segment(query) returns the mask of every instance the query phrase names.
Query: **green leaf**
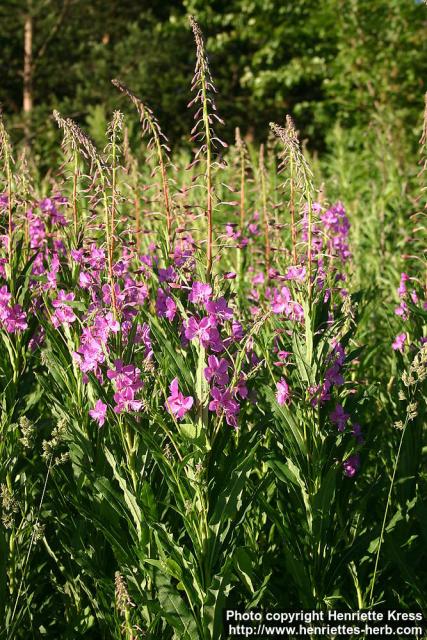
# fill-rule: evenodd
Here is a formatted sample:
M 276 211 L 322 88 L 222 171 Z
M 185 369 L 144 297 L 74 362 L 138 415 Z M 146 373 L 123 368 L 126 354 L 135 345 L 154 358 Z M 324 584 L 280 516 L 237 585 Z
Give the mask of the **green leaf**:
M 154 580 L 163 615 L 166 620 L 179 635 L 180 640 L 195 640 L 200 637 L 198 631 L 196 623 L 192 613 L 186 605 L 183 599 L 177 590 L 171 583 L 168 577 L 162 573 L 155 571 Z
M 119 472 L 116 461 L 112 453 L 105 447 L 104 452 L 107 459 L 113 471 L 114 476 L 123 492 L 123 496 L 127 506 L 131 514 L 138 534 L 138 538 L 141 539 L 141 528 L 142 516 L 140 508 L 138 506 L 135 496 L 129 489 L 125 478 Z
M 226 600 L 232 588 L 231 579 L 232 558 L 228 558 L 224 564 L 220 573 L 214 576 L 208 589 L 206 599 L 203 608 L 203 624 L 205 632 L 204 637 L 214 640 L 221 637 L 221 632 L 223 623 L 222 616 L 225 606 Z

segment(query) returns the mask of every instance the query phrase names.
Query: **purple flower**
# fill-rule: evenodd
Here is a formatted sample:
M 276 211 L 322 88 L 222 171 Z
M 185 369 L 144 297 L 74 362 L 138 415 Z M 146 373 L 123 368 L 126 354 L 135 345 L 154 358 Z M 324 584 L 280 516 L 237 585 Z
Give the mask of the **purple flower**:
M 44 284 L 44 289 L 47 290 L 52 289 L 56 289 L 57 285 L 57 274 L 60 268 L 60 264 L 59 259 L 57 254 L 52 255 L 51 268 L 46 274 L 47 282 L 45 286 Z
M 201 345 L 205 348 L 209 347 L 216 351 L 222 351 L 222 345 L 219 333 L 214 320 L 211 316 L 202 318 L 199 322 L 196 317 L 190 317 L 185 328 L 185 336 L 188 340 L 199 339 Z
M 105 316 L 101 315 L 97 315 L 94 320 L 94 324 L 92 328 L 92 335 L 94 336 L 103 343 L 106 343 L 111 332 L 116 333 L 120 331 L 120 325 L 118 321 L 114 319 L 113 313 L 109 312 Z
M 398 307 L 395 308 L 395 314 L 401 317 L 405 320 L 408 318 L 409 312 L 407 304 L 403 301 L 402 300 Z
M 276 394 L 276 398 L 279 405 L 284 405 L 290 403 L 291 395 L 288 383 L 286 381 L 283 377 L 276 384 L 277 391 Z
M 303 322 L 304 320 L 304 312 L 303 308 L 300 304 L 293 300 L 289 303 L 287 310 L 287 314 L 290 319 L 295 321 L 298 322 Z
M 320 385 L 310 386 L 308 390 L 311 397 L 312 397 L 311 402 L 312 406 L 322 405 L 325 401 L 330 400 L 331 395 L 330 397 L 331 382 L 325 381 Z
M 64 242 L 62 240 L 55 238 L 53 238 L 53 248 L 55 252 L 63 256 L 65 256 L 67 252 Z
M 233 312 L 231 308 L 229 308 L 227 302 L 224 297 L 220 297 L 215 301 L 207 301 L 205 304 L 205 308 L 207 312 L 219 322 L 222 323 L 229 320 L 233 319 Z
M 52 222 L 61 226 L 66 226 L 68 223 L 64 216 L 60 213 L 58 211 L 55 205 L 58 201 L 59 204 L 64 204 L 63 198 L 59 198 L 59 203 L 57 197 L 52 198 L 46 198 L 42 200 L 38 203 L 40 208 L 43 213 L 47 213 L 50 217 Z
M 364 439 L 362 431 L 360 424 L 356 423 L 353 424 L 352 434 L 355 438 L 358 444 L 362 444 L 364 443 Z
M 340 366 L 337 361 L 333 366 L 328 369 L 325 374 L 325 380 L 330 386 L 334 385 L 338 386 L 344 384 L 344 379 L 340 371 Z
M 143 323 L 143 325 L 138 325 L 137 332 L 135 338 L 135 342 L 142 342 L 145 347 L 145 351 L 144 358 L 149 361 L 153 355 L 153 351 L 150 333 L 150 328 L 147 323 Z
M 118 308 L 122 308 L 123 304 L 125 300 L 126 296 L 125 292 L 121 292 L 120 285 L 116 283 L 114 286 L 115 300 Z M 102 299 L 105 304 L 109 306 L 112 304 L 111 289 L 110 284 L 104 284 L 102 287 Z
M 236 239 L 237 236 L 238 238 L 238 234 L 234 232 L 235 223 L 227 223 L 225 229 L 226 227 L 226 235 L 231 238 Z
M 335 341 L 333 345 L 333 349 L 329 357 L 331 359 L 335 359 L 335 362 L 341 366 L 344 363 L 345 359 L 345 352 L 340 342 Z
M 38 327 L 35 332 L 33 336 L 30 340 L 28 346 L 30 351 L 34 352 L 35 350 L 43 344 L 45 336 L 45 331 L 43 327 Z
M 350 415 L 345 412 L 343 407 L 341 404 L 337 404 L 333 412 L 331 412 L 329 416 L 331 420 L 337 427 L 340 432 L 344 431 L 345 427 Z
M 232 321 L 232 336 L 233 340 L 238 341 L 242 340 L 244 335 L 243 330 L 242 324 L 236 321 Z
M 186 264 L 189 264 L 194 252 L 194 250 L 192 246 L 175 246 L 173 259 L 176 266 L 178 267 L 182 267 Z M 183 243 L 185 245 L 188 243 Z
M 222 390 L 214 386 L 211 390 L 211 395 L 212 399 L 209 404 L 209 410 L 216 413 L 218 415 L 224 415 L 226 419 L 227 424 L 237 429 L 237 415 L 240 409 L 238 402 L 233 397 L 229 389 Z
M 140 378 L 140 369 L 136 367 L 132 364 L 124 365 L 122 359 L 117 359 L 114 363 L 115 369 L 111 369 L 107 370 L 107 377 L 111 380 L 115 380 L 116 389 L 120 391 L 126 388 L 130 388 L 135 392 L 142 388 L 143 384 Z
M 406 333 L 405 334 L 404 332 L 397 335 L 393 343 L 392 342 L 392 347 L 395 351 L 399 351 L 403 354 L 405 343 L 407 338 Z
M 40 275 L 44 274 L 46 270 L 44 264 L 44 258 L 43 253 L 39 252 L 40 253 L 37 253 L 32 265 L 32 268 L 31 273 L 34 275 Z
M 255 287 L 255 285 L 260 285 L 264 284 L 265 278 L 264 274 L 263 272 L 259 272 L 259 273 L 252 277 L 252 283 Z
M 96 403 L 94 408 L 89 411 L 89 414 L 98 424 L 100 428 L 104 425 L 106 416 L 107 409 L 107 405 L 100 400 L 99 399 Z
M 86 374 L 91 371 L 95 372 L 100 364 L 104 362 L 105 356 L 101 342 L 89 335 L 82 336 L 80 348 L 75 352 L 73 352 L 73 357 L 77 362 L 82 372 Z
M 172 322 L 176 314 L 177 309 L 175 301 L 170 297 L 166 297 L 166 306 L 165 317 L 171 322 Z
M 8 307 L 6 311 L 6 315 L 1 318 L 3 322 L 8 333 L 13 333 L 27 329 L 28 326 L 25 313 L 22 308 L 19 304 L 16 304 L 11 307 Z
M 192 289 L 188 297 L 189 301 L 195 304 L 205 304 L 209 300 L 212 293 L 212 287 L 208 284 L 196 281 L 192 285 Z
M 111 369 L 107 370 L 107 376 L 110 380 L 114 380 L 116 392 L 114 398 L 116 405 L 113 410 L 117 413 L 125 411 L 139 411 L 143 405 L 142 401 L 136 399 L 135 394 L 142 388 L 143 384 L 140 378 L 140 370 L 132 364 L 124 365 L 123 360 L 117 359 L 114 363 L 115 369 Z
M 84 250 L 82 249 L 72 249 L 70 253 L 70 254 L 72 258 L 77 264 L 81 264 L 83 263 L 84 255 Z
M 143 405 L 142 401 L 135 399 L 135 389 L 131 386 L 124 386 L 113 395 L 116 404 L 114 408 L 114 412 L 118 414 L 124 411 L 128 412 L 131 411 L 139 411 Z
M 8 291 L 8 287 L 4 284 L 0 289 L 0 306 L 4 306 L 8 304 L 10 302 L 11 298 L 12 297 L 10 292 Z
M 128 266 L 127 261 L 123 260 L 124 259 L 120 259 L 114 264 L 113 269 L 113 274 L 117 277 L 124 277 L 126 274 L 128 270 Z
M 148 254 L 145 254 L 140 256 L 140 260 L 142 264 L 147 266 L 151 269 L 153 268 L 155 259 L 153 261 L 153 257 Z
M 248 395 L 248 391 L 245 377 L 243 373 L 241 373 L 237 382 L 236 386 L 235 386 L 233 391 L 234 391 L 235 396 L 240 396 L 241 399 L 245 399 Z
M 160 283 L 165 282 L 175 282 L 176 278 L 176 273 L 172 266 L 169 267 L 164 269 L 165 268 L 159 268 L 158 273 L 159 281 Z
M 104 269 L 106 263 L 105 252 L 103 249 L 99 249 L 95 244 L 92 244 L 90 248 L 90 254 L 87 260 L 89 266 L 96 271 L 100 271 Z
M 288 287 L 284 286 L 281 290 L 280 293 L 276 290 L 274 290 L 273 298 L 272 309 L 275 314 L 280 314 L 286 312 L 286 311 L 291 300 L 291 295 Z
M 30 242 L 30 248 L 35 249 L 41 248 L 46 238 L 46 229 L 45 225 L 42 220 L 35 215 L 31 209 L 27 211 L 28 227 Z
M 272 297 L 272 302 L 271 306 L 272 310 L 275 314 L 280 314 L 284 313 L 288 318 L 302 323 L 304 319 L 304 312 L 302 306 L 291 298 L 291 294 L 289 288 L 285 286 L 281 288 L 280 292 L 275 288 L 272 293 L 268 292 L 266 293 Z
M 62 324 L 66 325 L 75 321 L 77 318 L 72 309 L 67 303 L 74 301 L 75 295 L 71 292 L 67 294 L 64 290 L 58 290 L 58 297 L 52 301 L 52 304 L 55 309 L 55 311 L 52 317 L 52 322 L 56 329 Z
M 137 283 L 134 279 L 127 275 L 124 279 L 124 298 L 126 306 L 143 306 L 145 301 L 149 295 L 148 287 L 143 283 Z
M 192 396 L 185 397 L 179 390 L 178 383 L 178 379 L 175 377 L 169 387 L 171 394 L 167 399 L 165 406 L 166 410 L 177 418 L 182 419 L 187 412 L 192 408 L 194 401 Z
M 196 338 L 196 337 L 200 337 L 201 331 L 201 321 L 198 321 L 196 317 L 192 316 L 188 320 L 185 326 L 185 336 L 188 340 L 192 340 Z M 204 318 L 205 322 L 204 325 L 206 328 L 206 338 L 209 342 L 209 336 L 207 330 L 210 326 L 210 318 Z
M 286 278 L 287 280 L 291 280 L 302 281 L 305 279 L 306 275 L 306 267 L 304 266 L 299 267 L 297 266 L 292 266 L 287 269 Z
M 350 228 L 350 224 L 344 207 L 341 202 L 338 202 L 325 212 L 319 216 L 323 224 L 324 232 L 327 238 L 327 247 L 330 254 L 338 257 L 344 264 L 351 255 L 348 243 L 348 236 Z M 315 237 L 318 232 L 316 228 L 314 235 L 315 250 L 320 253 L 322 246 L 322 239 L 319 237 Z M 313 210 L 317 205 L 319 213 L 321 209 L 319 204 L 313 203 Z
M 120 324 L 114 318 L 110 311 L 104 315 L 99 313 L 95 317 L 93 326 L 83 328 L 80 340 L 80 347 L 73 355 L 83 373 L 85 374 L 91 371 L 95 373 L 95 375 L 99 375 L 99 365 L 103 363 L 105 359 L 105 352 L 108 352 L 107 341 L 111 333 L 117 333 L 120 329 Z
M 357 473 L 360 467 L 360 454 L 353 454 L 346 459 L 342 464 L 344 473 L 347 477 L 353 478 Z
M 221 386 L 224 386 L 228 384 L 229 380 L 228 372 L 229 364 L 227 360 L 223 358 L 219 359 L 214 355 L 209 355 L 208 358 L 208 367 L 204 368 L 204 373 L 205 377 L 208 382 L 212 382 Z
M 417 293 L 415 290 L 412 290 L 410 294 L 411 299 L 413 303 L 413 304 L 417 304 L 419 300 Z
M 292 356 L 291 352 L 285 351 L 278 351 L 277 354 L 279 360 L 275 362 L 274 363 L 275 366 L 284 366 L 287 362 L 288 359 L 291 354 Z
M 260 231 L 259 230 L 258 225 L 254 224 L 255 223 L 250 223 L 248 226 L 248 230 L 250 234 L 255 235 L 259 235 Z
M 409 279 L 409 277 L 406 273 L 402 272 L 399 286 L 397 290 L 398 295 L 400 299 L 404 298 L 406 294 L 406 283 Z
M 177 309 L 175 301 L 169 296 L 167 296 L 161 288 L 159 288 L 156 303 L 156 312 L 158 317 L 165 317 L 171 322 L 172 322 L 176 314 Z

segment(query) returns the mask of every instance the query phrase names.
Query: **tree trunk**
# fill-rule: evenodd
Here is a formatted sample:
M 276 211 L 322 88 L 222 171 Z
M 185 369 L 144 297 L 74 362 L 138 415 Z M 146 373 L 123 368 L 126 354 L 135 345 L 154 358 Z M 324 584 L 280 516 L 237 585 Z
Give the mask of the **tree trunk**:
M 25 18 L 24 29 L 24 58 L 23 81 L 23 107 L 25 126 L 25 139 L 26 145 L 30 145 L 31 127 L 31 118 L 33 106 L 33 93 L 32 89 L 33 69 L 33 18 L 31 14 L 31 1 L 28 4 L 28 12 Z

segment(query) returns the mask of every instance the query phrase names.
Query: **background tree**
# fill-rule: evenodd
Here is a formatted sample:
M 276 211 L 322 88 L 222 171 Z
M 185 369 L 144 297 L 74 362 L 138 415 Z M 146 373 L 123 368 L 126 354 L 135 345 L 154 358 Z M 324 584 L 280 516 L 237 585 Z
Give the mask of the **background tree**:
M 54 148 L 57 141 L 53 126 L 46 124 L 52 108 L 58 108 L 88 126 L 95 138 L 99 137 L 108 115 L 118 104 L 118 97 L 110 86 L 111 77 L 119 77 L 150 104 L 174 143 L 186 140 L 191 123 L 191 115 L 186 108 L 189 95 L 188 79 L 193 63 L 193 44 L 188 25 L 188 13 L 196 14 L 204 28 L 211 64 L 221 96 L 221 109 L 226 121 L 226 138 L 233 139 L 235 125 L 241 126 L 242 133 L 263 140 L 270 120 L 280 121 L 289 112 L 295 117 L 298 127 L 313 149 L 331 148 L 330 135 L 336 123 L 354 131 L 353 142 L 364 142 L 359 132 L 374 122 L 378 113 L 396 130 L 413 134 L 419 123 L 427 66 L 425 30 L 427 13 L 424 5 L 415 1 L 402 3 L 398 0 L 326 0 L 321 3 L 310 0 L 290 1 L 270 0 L 170 0 L 161 3 L 151 0 L 136 3 L 131 0 L 95 0 L 90 3 L 79 0 L 4 0 L 1 6 L 0 63 L 4 70 L 0 92 L 0 100 L 14 123 L 13 136 L 18 139 L 28 136 L 29 111 L 32 123 L 32 137 L 36 150 L 42 147 Z

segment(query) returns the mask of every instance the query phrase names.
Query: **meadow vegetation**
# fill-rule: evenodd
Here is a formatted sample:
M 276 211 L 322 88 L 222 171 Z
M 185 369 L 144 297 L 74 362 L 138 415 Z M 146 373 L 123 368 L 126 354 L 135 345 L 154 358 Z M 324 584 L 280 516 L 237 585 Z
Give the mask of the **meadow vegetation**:
M 62 136 L 61 163 L 43 174 L 28 149 L 13 147 L 5 118 L 1 120 L 0 377 L 1 401 L 0 436 L 0 632 L 4 638 L 96 638 L 216 640 L 223 637 L 223 607 L 284 610 L 337 608 L 347 611 L 385 607 L 427 612 L 426 393 L 427 364 L 425 226 L 426 116 L 417 159 L 396 136 L 385 114 L 366 130 L 363 145 L 348 140 L 348 131 L 337 125 L 333 130 L 334 145 L 320 156 L 305 149 L 291 116 L 271 124 L 263 145 L 249 142 L 237 127 L 233 140 L 222 140 L 221 93 L 217 94 L 199 24 L 191 19 L 197 61 L 188 94 L 193 123 L 189 148 L 172 153 L 165 123 L 120 79 L 112 81 L 111 92 L 137 115 L 140 138 L 136 141 L 121 110 L 113 112 L 101 147 L 65 112 L 52 114 Z

